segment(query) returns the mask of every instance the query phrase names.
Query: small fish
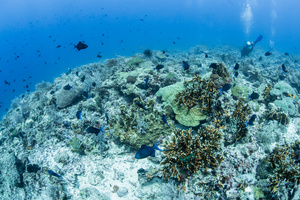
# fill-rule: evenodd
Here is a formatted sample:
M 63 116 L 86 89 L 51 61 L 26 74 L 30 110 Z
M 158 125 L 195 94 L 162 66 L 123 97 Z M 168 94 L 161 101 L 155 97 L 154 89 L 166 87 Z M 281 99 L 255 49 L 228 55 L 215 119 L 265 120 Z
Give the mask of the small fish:
M 254 114 L 253 114 L 248 122 L 244 123 L 246 124 L 246 127 L 244 129 L 249 125 L 249 126 L 253 126 L 254 124 L 253 123 L 255 120 L 257 116 Z
M 145 158 L 149 156 L 155 157 L 155 150 L 163 151 L 165 150 L 162 150 L 157 146 L 160 141 L 159 141 L 155 143 L 153 147 L 152 147 L 145 145 L 141 145 L 140 149 L 136 152 L 135 157 L 137 159 L 141 159 Z
M 174 42 L 173 40 L 173 44 L 176 44 L 175 40 Z
M 82 81 L 80 82 L 84 82 L 85 78 L 85 74 L 84 76 L 82 76 L 80 80 Z
M 163 114 L 162 119 L 166 124 L 168 126 L 170 125 L 168 124 L 166 115 L 164 115 Z
M 164 68 L 164 65 L 158 64 L 160 65 L 158 65 L 153 69 L 156 69 L 158 71 L 163 68 Z
M 239 73 L 236 71 L 234 74 L 235 77 L 238 77 Z
M 182 60 L 182 64 L 183 70 L 188 70 L 190 66 L 189 65 L 187 62 L 183 61 Z
M 259 61 L 262 61 L 262 57 L 261 58 L 260 56 Z
M 164 55 L 166 53 L 164 49 L 162 52 Z
M 107 125 L 109 125 L 109 118 L 107 113 L 105 113 L 105 114 Z
M 82 120 L 81 116 L 82 112 L 81 110 L 80 110 L 76 112 L 76 115 L 77 119 L 81 119 Z
M 226 84 L 221 88 L 223 89 L 220 89 L 220 94 L 221 96 L 223 92 L 227 92 L 231 87 L 231 84 L 228 83 Z
M 60 48 L 61 46 L 62 45 L 57 45 L 56 48 Z
M 268 51 L 268 52 L 265 53 L 265 56 L 270 56 L 272 53 Z
M 100 132 L 104 132 L 104 133 L 107 131 L 103 131 L 105 130 L 103 129 L 108 127 L 104 126 L 100 128 L 96 128 L 91 126 L 92 127 L 89 127 L 85 130 L 89 133 L 95 133 L 97 137 Z
M 68 84 L 64 86 L 63 89 L 66 90 L 71 90 L 69 89 L 74 88 Z
M 90 96 L 88 92 L 89 91 L 82 91 L 82 95 L 88 99 L 90 98 Z
M 288 56 L 289 55 L 286 51 L 284 54 L 284 55 Z
M 97 55 L 97 58 L 102 58 L 102 55 L 100 55 L 101 53 L 100 51 Z
M 255 100 L 253 99 L 258 99 L 259 98 L 259 94 L 254 92 L 254 90 L 251 95 L 248 95 L 248 99 Z
M 205 54 L 205 58 L 208 58 L 208 54 L 206 52 Z
M 80 43 L 79 41 L 77 45 L 74 45 L 74 48 L 77 48 L 78 52 L 79 51 L 83 49 L 85 49 L 89 46 L 87 45 L 80 41 Z
M 143 106 L 145 105 L 143 105 L 139 102 L 135 102 L 136 105 L 141 108 L 147 111 L 149 110 Z
M 239 64 L 237 62 L 234 67 L 233 66 L 234 70 L 238 70 L 239 68 Z
M 210 68 L 216 69 L 220 66 L 216 63 L 211 63 L 209 67 Z
M 50 174 L 50 175 L 55 176 L 64 180 L 65 180 L 62 176 L 58 174 L 51 170 L 46 171 Z
M 147 89 L 147 86 L 149 79 L 148 75 L 144 80 L 145 81 L 144 88 L 145 89 Z
M 284 64 L 282 64 L 282 68 L 283 72 L 287 73 L 288 71 L 287 72 L 286 68 Z

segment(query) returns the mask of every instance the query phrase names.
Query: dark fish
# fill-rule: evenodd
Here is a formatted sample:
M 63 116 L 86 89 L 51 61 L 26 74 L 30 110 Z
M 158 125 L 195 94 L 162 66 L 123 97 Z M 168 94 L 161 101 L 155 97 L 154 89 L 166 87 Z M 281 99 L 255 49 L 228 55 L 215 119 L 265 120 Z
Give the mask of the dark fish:
M 180 40 L 180 37 L 177 37 L 178 40 Z
M 288 71 L 287 72 L 286 68 L 284 64 L 282 64 L 282 68 L 283 72 L 287 73 Z
M 61 46 L 62 45 L 57 45 L 56 48 L 60 48 Z
M 174 42 L 173 40 L 173 44 L 176 44 L 175 40 Z
M 90 98 L 90 96 L 88 92 L 89 91 L 82 91 L 82 95 L 88 99 Z
M 155 143 L 153 147 L 148 146 L 146 145 L 142 145 L 138 151 L 136 152 L 135 157 L 137 159 L 141 159 L 145 158 L 149 156 L 155 157 L 155 150 L 164 151 L 160 149 L 157 145 L 160 141 L 159 141 Z
M 234 67 L 233 66 L 234 70 L 238 70 L 239 68 L 239 64 L 237 62 Z
M 95 133 L 97 137 L 99 133 L 102 132 L 107 132 L 103 130 L 105 129 L 103 128 L 106 128 L 106 126 L 100 128 L 96 128 L 91 126 L 92 127 L 89 127 L 85 130 L 89 133 Z
M 223 89 L 220 89 L 220 96 L 223 92 L 227 92 L 231 87 L 231 84 L 228 83 L 226 84 L 221 88 Z
M 166 53 L 164 49 L 162 52 L 164 55 Z
M 205 54 L 205 58 L 208 58 L 208 54 L 206 52 Z
M 141 108 L 145 110 L 149 110 L 143 106 L 145 105 L 143 105 L 139 102 L 135 102 L 136 105 Z
M 260 56 L 259 61 L 262 61 L 262 57 L 261 58 Z
M 265 56 L 270 56 L 272 53 L 268 51 L 268 52 L 265 53 Z
M 9 84 L 11 83 L 6 80 L 4 80 L 4 84 L 11 85 Z
M 85 74 L 84 76 L 82 76 L 80 80 L 82 81 L 80 82 L 84 82 L 85 78 Z
M 76 112 L 76 115 L 77 119 L 81 119 L 82 120 L 81 116 L 82 112 L 81 110 L 80 110 Z
M 216 63 L 211 63 L 209 67 L 210 68 L 217 69 L 218 68 L 218 64 Z
M 78 44 L 73 46 L 75 47 L 73 48 L 77 48 L 78 50 L 79 51 L 83 49 L 85 49 L 89 46 L 81 42 L 78 42 Z
M 107 125 L 109 125 L 109 118 L 107 113 L 105 113 L 105 114 Z
M 234 74 L 235 77 L 238 77 L 239 73 L 236 71 Z
M 101 52 L 100 51 L 97 55 L 97 58 L 102 58 L 101 54 L 100 56 Z
M 188 70 L 190 66 L 189 65 L 187 62 L 183 61 L 182 60 L 182 64 L 183 70 Z
M 149 79 L 148 75 L 144 80 L 145 81 L 144 88 L 145 89 L 147 89 L 147 86 Z
M 95 87 L 96 85 L 95 81 L 94 83 L 93 81 L 92 86 Z
M 257 116 L 254 114 L 253 114 L 248 122 L 246 122 L 246 126 L 249 125 L 249 126 L 253 126 L 254 124 L 253 123 L 255 120 Z
M 289 55 L 286 51 L 286 53 L 283 54 L 287 56 Z
M 69 90 L 73 87 L 68 84 L 64 86 L 63 89 L 65 90 Z
M 162 117 L 162 119 L 166 124 L 168 127 L 169 125 L 167 121 L 167 118 L 164 114 Z
M 254 92 L 253 91 L 251 95 L 248 95 L 248 99 L 255 100 L 253 99 L 258 99 L 259 98 L 259 94 Z
M 158 64 L 160 65 L 157 65 L 154 69 L 158 70 L 158 71 L 163 68 L 164 68 L 164 65 Z

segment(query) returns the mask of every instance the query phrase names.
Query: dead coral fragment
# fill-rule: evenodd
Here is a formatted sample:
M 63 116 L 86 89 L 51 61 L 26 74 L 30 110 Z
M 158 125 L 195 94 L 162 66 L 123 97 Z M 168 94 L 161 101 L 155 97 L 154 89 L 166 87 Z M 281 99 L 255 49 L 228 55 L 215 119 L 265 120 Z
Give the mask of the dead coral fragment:
M 174 134 L 170 142 L 166 142 L 166 148 L 169 151 L 163 151 L 166 157 L 161 163 L 163 166 L 163 170 L 162 168 L 164 178 L 176 177 L 178 181 L 182 180 L 185 175 L 195 173 L 198 169 L 211 167 L 215 168 L 219 166 L 223 159 L 222 155 L 218 152 L 220 148 L 221 140 L 221 135 L 217 129 L 210 126 L 208 126 L 203 129 L 199 129 L 197 134 L 194 136 L 191 129 L 187 131 L 178 129 L 174 131 Z
M 201 109 L 201 112 L 210 113 L 212 110 L 213 105 L 216 98 L 216 94 L 218 94 L 218 92 L 215 88 L 214 83 L 210 80 L 202 79 L 201 76 L 197 75 L 192 80 L 184 82 L 186 88 L 184 91 L 180 92 L 176 95 L 175 101 L 178 105 L 182 105 L 187 108 L 189 109 L 197 105 L 199 105 Z

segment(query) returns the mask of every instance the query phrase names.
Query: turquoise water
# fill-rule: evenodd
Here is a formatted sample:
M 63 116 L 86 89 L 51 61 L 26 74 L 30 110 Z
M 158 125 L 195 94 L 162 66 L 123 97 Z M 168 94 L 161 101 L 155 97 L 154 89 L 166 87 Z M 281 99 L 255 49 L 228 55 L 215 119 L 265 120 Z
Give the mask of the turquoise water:
M 4 115 L 10 106 L 11 100 L 29 91 L 33 91 L 35 84 L 44 81 L 52 81 L 70 68 L 93 62 L 101 61 L 107 58 L 113 58 L 117 55 L 129 56 L 147 49 L 160 50 L 186 50 L 193 46 L 200 44 L 211 46 L 224 44 L 242 48 L 248 40 L 253 41 L 260 33 L 264 36 L 259 45 L 267 51 L 273 49 L 280 52 L 299 53 L 298 47 L 300 43 L 300 26 L 298 10 L 300 2 L 295 0 L 285 1 L 237 1 L 223 1 L 219 0 L 211 1 L 192 0 L 186 1 L 167 0 L 163 1 L 130 0 L 126 1 L 122 0 L 104 1 L 80 0 L 76 1 L 66 0 L 62 2 L 57 0 L 48 1 L 2 0 L 0 4 L 0 36 L 1 40 L 0 57 L 0 79 L 1 102 L 0 115 Z M 81 52 L 74 49 L 72 43 L 76 45 L 80 41 L 84 41 L 89 47 Z M 95 57 L 100 51 L 102 58 Z M 5 79 L 10 85 L 4 83 Z M 61 48 L 55 48 L 60 44 Z

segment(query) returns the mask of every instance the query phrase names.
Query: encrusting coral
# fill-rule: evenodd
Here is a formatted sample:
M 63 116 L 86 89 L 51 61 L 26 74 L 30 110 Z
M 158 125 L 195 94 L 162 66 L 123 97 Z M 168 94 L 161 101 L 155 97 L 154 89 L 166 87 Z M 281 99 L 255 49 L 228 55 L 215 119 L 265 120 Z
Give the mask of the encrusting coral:
M 207 126 L 198 130 L 196 135 L 192 135 L 192 130 L 175 130 L 170 142 L 166 142 L 166 151 L 164 151 L 165 157 L 161 164 L 163 167 L 162 169 L 164 178 L 168 178 L 172 177 L 178 179 L 178 181 L 183 181 L 185 176 L 191 175 L 201 168 L 215 168 L 219 166 L 223 159 L 222 155 L 218 152 L 220 149 L 222 136 L 218 129 L 211 126 Z
M 172 115 L 172 111 L 171 106 L 167 105 L 162 107 L 157 105 L 153 99 L 143 102 L 139 98 L 135 98 L 132 105 L 129 107 L 125 105 L 120 106 L 120 114 L 116 117 L 111 117 L 110 122 L 111 126 L 110 130 L 107 134 L 119 142 L 127 144 L 134 148 L 138 148 L 142 145 L 153 145 L 157 140 L 161 136 L 169 135 L 171 132 L 174 125 L 170 122 L 168 122 L 169 126 L 161 119 L 164 114 L 169 120 Z M 137 102 L 144 106 L 147 110 L 137 106 L 136 102 Z

